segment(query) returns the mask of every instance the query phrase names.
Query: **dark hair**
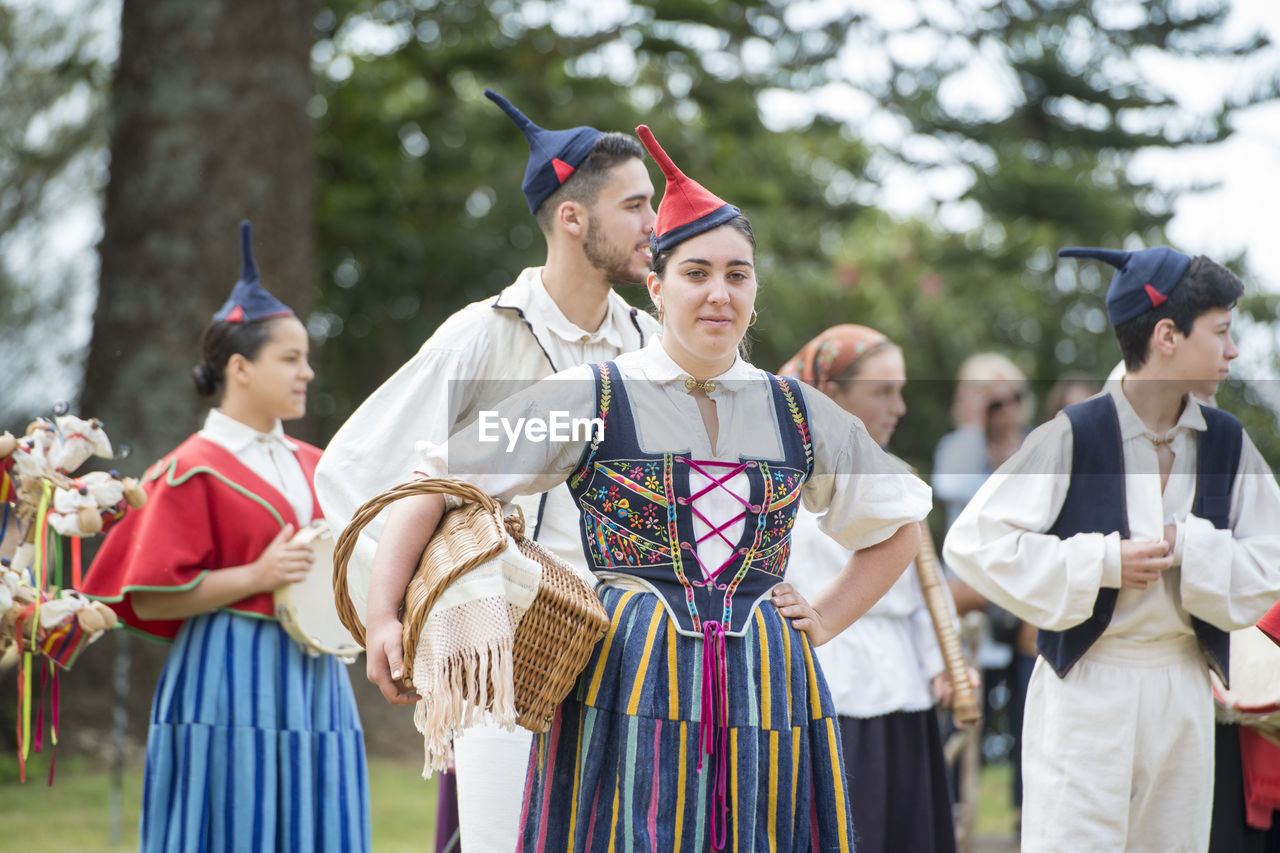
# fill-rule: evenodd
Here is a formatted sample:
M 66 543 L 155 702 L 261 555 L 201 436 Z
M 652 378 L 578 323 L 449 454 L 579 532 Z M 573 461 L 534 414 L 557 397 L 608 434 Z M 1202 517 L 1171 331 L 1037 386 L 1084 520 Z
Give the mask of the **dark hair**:
M 238 354 L 251 361 L 255 360 L 271 337 L 274 324 L 285 317 L 273 317 L 247 323 L 230 323 L 222 321 L 213 321 L 202 334 L 201 349 L 204 360 L 193 368 L 192 373 L 198 394 L 203 397 L 210 397 L 220 394 L 225 384 L 225 368 L 231 356 Z
M 1224 267 L 1204 255 L 1193 258 L 1186 272 L 1161 305 L 1115 327 L 1115 332 L 1127 370 L 1135 370 L 1143 366 L 1147 359 L 1151 337 L 1158 322 L 1167 317 L 1183 335 L 1190 335 L 1196 319 L 1211 309 L 1231 309 L 1243 293 L 1244 287 L 1240 279 Z
M 744 215 L 739 215 L 717 227 L 729 227 L 743 235 L 750 244 L 752 252 L 752 261 L 754 262 L 757 247 L 753 231 L 749 221 Z M 666 267 L 673 253 L 680 243 L 676 244 L 654 254 L 651 263 L 651 270 L 661 278 L 665 273 Z
M 541 230 L 547 234 L 551 233 L 556 209 L 565 201 L 575 201 L 590 207 L 594 205 L 612 169 L 616 166 L 631 159 L 644 159 L 644 150 L 638 140 L 626 134 L 611 132 L 602 135 L 595 143 L 590 153 L 578 166 L 565 182 L 542 201 L 535 213 L 535 218 Z

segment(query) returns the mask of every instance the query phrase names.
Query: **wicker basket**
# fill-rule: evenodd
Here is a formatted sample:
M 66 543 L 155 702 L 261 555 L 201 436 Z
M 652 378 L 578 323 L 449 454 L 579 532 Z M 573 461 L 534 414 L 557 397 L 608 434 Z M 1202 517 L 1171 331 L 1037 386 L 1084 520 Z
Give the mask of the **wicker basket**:
M 359 644 L 365 645 L 365 631 L 348 593 L 347 565 L 360 531 L 387 506 L 401 498 L 423 494 L 452 494 L 468 502 L 446 513 L 432 537 L 407 588 L 401 614 L 404 631 L 404 682 L 413 684 L 412 667 L 422 628 L 435 602 L 452 582 L 513 546 L 542 567 L 542 577 L 535 598 L 518 625 L 513 640 L 513 671 L 517 724 L 536 733 L 548 731 L 557 705 L 568 695 L 596 644 L 607 631 L 608 618 L 597 596 L 566 563 L 535 542 L 525 539 L 523 516 L 518 512 L 504 519 L 498 502 L 477 488 L 461 480 L 421 477 L 390 489 L 361 506 L 339 539 L 334 552 L 334 590 L 338 616 Z

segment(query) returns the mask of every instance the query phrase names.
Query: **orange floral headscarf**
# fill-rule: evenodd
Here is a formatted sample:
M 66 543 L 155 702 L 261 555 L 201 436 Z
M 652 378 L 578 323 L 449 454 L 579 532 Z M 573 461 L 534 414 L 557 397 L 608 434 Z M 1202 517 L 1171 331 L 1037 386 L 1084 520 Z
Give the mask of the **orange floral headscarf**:
M 815 386 L 825 381 L 839 378 L 851 365 L 870 351 L 890 342 L 889 338 L 878 331 L 866 326 L 854 324 L 840 324 L 827 329 L 808 343 L 778 371 L 779 375 L 794 377 Z

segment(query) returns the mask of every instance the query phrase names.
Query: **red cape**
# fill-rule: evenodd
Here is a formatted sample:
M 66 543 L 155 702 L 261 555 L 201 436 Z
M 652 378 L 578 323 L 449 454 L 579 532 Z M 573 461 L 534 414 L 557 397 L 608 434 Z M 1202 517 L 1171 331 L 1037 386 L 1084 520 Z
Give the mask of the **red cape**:
M 1260 630 L 1278 644 L 1280 644 L 1280 603 L 1271 608 L 1271 610 L 1260 619 L 1257 626 Z
M 184 590 L 196 584 L 205 572 L 252 563 L 287 523 L 300 527 L 322 516 L 314 491 L 314 472 L 321 450 L 296 440 L 296 457 L 312 489 L 313 518 L 300 523 L 285 497 L 236 459 L 232 452 L 195 434 L 149 469 L 143 483 L 148 501 L 142 509 L 129 512 L 108 533 L 85 578 L 83 592 L 109 604 L 127 625 L 150 637 L 171 642 L 184 620 L 142 620 L 132 610 L 131 593 L 137 590 Z M 224 608 L 259 617 L 274 618 L 271 593 L 258 593 Z

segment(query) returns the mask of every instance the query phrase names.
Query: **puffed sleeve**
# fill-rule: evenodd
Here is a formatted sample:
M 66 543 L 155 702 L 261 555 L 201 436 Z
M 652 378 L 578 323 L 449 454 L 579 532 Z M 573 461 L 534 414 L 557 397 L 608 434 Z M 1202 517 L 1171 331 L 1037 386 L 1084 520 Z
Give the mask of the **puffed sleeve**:
M 1191 614 L 1219 628 L 1229 631 L 1254 625 L 1280 598 L 1280 491 L 1270 470 L 1246 433 L 1231 496 L 1230 529 L 1218 529 L 1207 520 L 1189 514 L 1182 529 L 1180 587 L 1183 607 Z
M 420 472 L 433 477 L 453 477 L 466 480 L 506 504 L 516 497 L 546 492 L 568 479 L 581 460 L 586 448 L 596 433 L 597 397 L 594 377 L 590 366 L 580 365 L 549 377 L 502 401 L 494 409 L 478 411 L 477 417 L 453 433 L 445 444 L 424 439 L 417 444 Z
M 812 511 L 823 514 L 819 522 L 819 528 L 846 547 L 855 551 L 878 544 L 888 539 L 905 524 L 923 519 L 931 508 L 931 489 L 898 460 L 876 445 L 861 422 L 810 385 L 802 387 L 813 439 L 814 461 L 813 472 L 802 490 L 803 504 Z
M 1019 450 L 984 483 L 947 532 L 943 554 L 946 564 L 963 580 L 988 599 L 1038 627 L 1063 631 L 1090 617 L 1100 588 L 1121 586 L 1120 534 L 1083 533 L 1064 539 L 1046 533 L 1060 514 L 1069 486 L 1073 444 L 1070 420 L 1062 414 L 1032 432 Z
M 327 446 L 315 471 L 315 490 L 326 519 L 337 536 L 366 501 L 408 478 L 419 463 L 414 443 L 423 438 L 443 443 L 456 427 L 455 417 L 470 409 L 480 383 L 460 380 L 485 375 L 484 367 L 491 348 L 485 325 L 464 311 L 447 320 L 407 363 L 388 379 L 349 417 Z M 354 575 L 371 567 L 377 541 L 386 518 L 385 512 L 363 529 L 350 560 Z

